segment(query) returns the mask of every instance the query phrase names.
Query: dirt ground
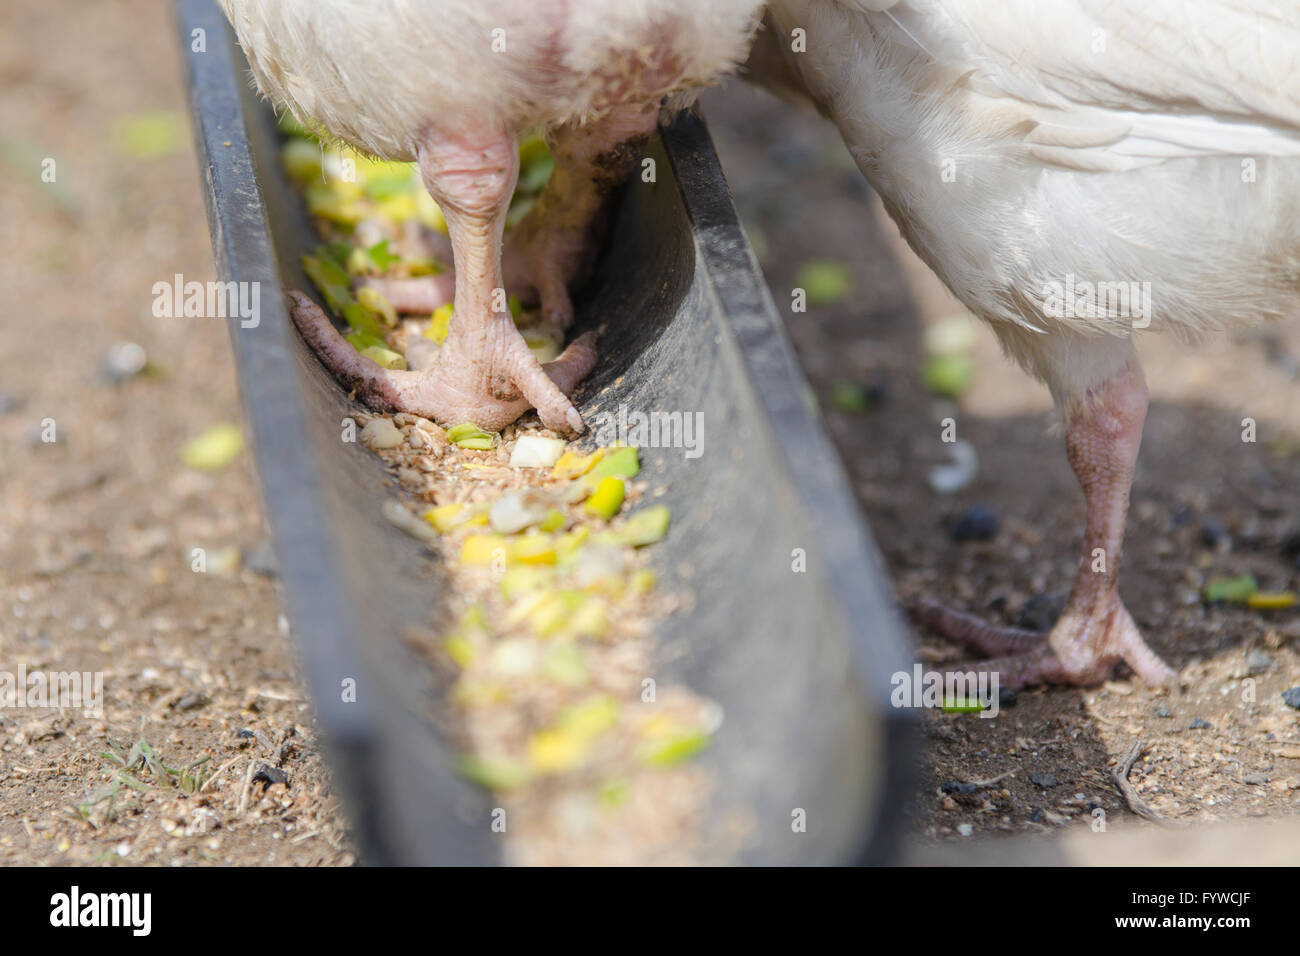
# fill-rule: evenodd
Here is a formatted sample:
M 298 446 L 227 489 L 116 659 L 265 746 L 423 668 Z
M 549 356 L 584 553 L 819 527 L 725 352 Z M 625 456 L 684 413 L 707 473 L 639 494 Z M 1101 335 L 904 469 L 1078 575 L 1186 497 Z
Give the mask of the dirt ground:
M 1293 321 L 1192 347 L 1158 335 L 1139 340 L 1152 396 L 1127 533 L 1120 590 L 1153 647 L 1181 674 L 1181 693 L 1151 693 L 1127 674 L 1095 690 L 1026 690 L 995 720 L 927 712 L 914 836 L 927 841 L 1090 826 L 1102 809 L 1109 832 L 1145 823 L 1129 811 L 1111 779 L 1111 769 L 1139 739 L 1149 747 L 1129 776 L 1142 800 L 1175 823 L 1295 814 L 1300 808 L 1300 712 L 1285 705 L 1280 692 L 1300 684 L 1300 609 L 1268 611 L 1201 603 L 1204 581 L 1253 573 L 1263 591 L 1300 588 L 1300 558 L 1284 542 L 1300 528 L 1300 313 Z M 704 110 L 750 237 L 903 600 L 925 595 L 998 622 L 1050 626 L 1072 583 L 1082 531 L 1083 500 L 1066 459 L 1047 390 L 1003 359 L 992 332 L 973 318 L 975 382 L 956 404 L 937 400 L 921 385 L 924 329 L 966 312 L 906 248 L 831 127 L 740 83 L 705 95 Z M 815 257 L 843 261 L 856 274 L 853 292 L 843 303 L 790 312 L 798 267 Z M 948 497 L 933 492 L 926 478 L 930 468 L 947 460 L 938 422 L 950 414 L 979 455 L 979 474 L 967 488 Z M 948 535 L 952 520 L 979 505 L 1000 518 L 995 539 L 957 543 Z M 862 415 L 836 411 L 829 401 L 833 382 L 858 382 L 876 399 Z M 920 660 L 960 662 L 962 653 L 934 637 L 919 635 Z M 1242 419 L 1257 421 L 1258 442 L 1242 443 Z
M 0 275 L 10 305 L 0 315 L 4 351 L 0 390 L 0 670 L 103 672 L 103 718 L 81 711 L 0 710 L 0 864 L 337 864 L 354 857 L 323 766 L 273 578 L 242 567 L 241 553 L 265 569 L 263 525 L 248 452 L 218 472 L 189 469 L 177 459 L 181 444 L 214 424 L 241 421 L 226 328 L 220 319 L 154 318 L 152 285 L 177 273 L 202 282 L 214 277 L 169 3 L 131 0 L 76 5 L 14 0 L 0 10 Z M 116 384 L 103 369 L 122 342 L 142 346 L 151 366 Z M 192 571 L 194 548 L 206 549 L 207 572 Z M 42 181 L 45 158 L 53 159 L 54 182 Z M 145 741 L 155 758 L 131 750 Z
M 168 4 L 158 0 L 120 0 L 77 7 L 13 0 L 0 13 L 0 277 L 12 305 L 0 315 L 6 345 L 0 384 L 0 671 L 103 671 L 104 716 L 0 709 L 0 864 L 350 864 L 354 855 L 320 755 L 280 604 L 247 451 L 221 471 L 188 469 L 176 457 L 183 443 L 213 424 L 241 421 L 225 327 L 217 320 L 154 318 L 151 287 L 177 273 L 203 282 L 213 273 Z M 1279 692 L 1300 683 L 1300 613 L 1202 605 L 1197 595 L 1206 579 L 1252 573 L 1267 591 L 1300 587 L 1300 571 L 1282 543 L 1300 524 L 1300 321 L 1191 347 L 1151 336 L 1140 344 L 1153 394 L 1125 552 L 1124 598 L 1154 647 L 1181 671 L 1182 692 L 1158 696 L 1124 676 L 1096 690 L 1027 690 L 996 720 L 927 713 L 914 832 L 922 841 L 1086 826 L 1099 806 L 1114 830 L 1140 825 L 1110 781 L 1111 766 L 1139 739 L 1149 751 L 1130 775 L 1144 801 L 1180 822 L 1290 815 L 1300 806 L 1300 712 L 1284 706 Z M 838 380 L 867 385 L 876 402 L 863 414 L 825 413 L 903 598 L 927 594 L 999 621 L 1046 620 L 1069 586 L 1082 519 L 1082 501 L 1052 425 L 1047 391 L 1004 361 L 990 332 L 974 322 L 976 382 L 955 407 L 935 401 L 919 384 L 923 329 L 962 311 L 903 247 L 830 127 L 736 83 L 704 101 L 742 215 L 815 390 L 825 400 Z M 811 258 L 840 259 L 853 269 L 856 287 L 846 302 L 789 313 L 796 270 Z M 945 458 L 937 422 L 949 413 L 980 455 L 979 476 L 952 497 L 931 492 L 925 473 Z M 953 543 L 946 526 L 974 504 L 995 510 L 1001 523 L 993 541 Z M 117 383 L 103 369 L 123 341 L 144 347 L 150 366 Z M 131 145 L 129 118 L 152 109 L 180 136 Z M 953 649 L 923 635 L 923 659 L 959 661 Z M 1240 441 L 1244 416 L 1258 421 L 1258 443 Z M 192 571 L 193 548 L 206 549 L 209 570 Z M 55 160 L 55 182 L 41 181 L 46 158 Z

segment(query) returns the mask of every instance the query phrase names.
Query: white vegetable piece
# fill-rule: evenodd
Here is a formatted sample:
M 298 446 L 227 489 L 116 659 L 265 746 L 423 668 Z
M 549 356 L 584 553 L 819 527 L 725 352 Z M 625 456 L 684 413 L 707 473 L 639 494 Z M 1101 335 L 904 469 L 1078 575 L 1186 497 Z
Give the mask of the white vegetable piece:
M 360 435 L 362 442 L 376 449 L 387 449 L 396 447 L 404 442 L 403 436 L 399 429 L 388 418 L 374 418 L 363 427 Z
M 518 437 L 514 446 L 509 463 L 511 467 L 552 467 L 563 453 L 566 443 L 562 440 L 529 435 Z

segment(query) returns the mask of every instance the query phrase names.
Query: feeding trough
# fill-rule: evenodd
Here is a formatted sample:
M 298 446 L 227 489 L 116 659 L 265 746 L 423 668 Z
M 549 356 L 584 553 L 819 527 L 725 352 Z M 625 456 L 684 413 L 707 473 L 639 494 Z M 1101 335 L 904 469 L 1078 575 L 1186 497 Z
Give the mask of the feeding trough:
M 719 860 L 745 864 L 841 864 L 887 860 L 910 792 L 911 739 L 909 713 L 889 706 L 890 675 L 911 668 L 904 630 L 869 532 L 809 397 L 809 392 L 739 224 L 701 117 L 687 112 L 662 129 L 646 152 L 655 162 L 655 183 L 630 183 L 618 197 L 607 248 L 578 305 L 577 331 L 603 324 L 599 364 L 576 398 L 585 421 L 635 429 L 647 412 L 679 413 L 703 424 L 691 447 L 643 448 L 643 476 L 666 491 L 673 531 L 653 552 L 654 567 L 668 585 L 688 589 L 694 600 L 658 625 L 661 674 L 720 703 L 726 718 L 699 761 L 718 780 L 706 821 L 740 807 L 753 823 L 745 840 Z M 493 797 L 456 774 L 450 749 L 426 717 L 429 688 L 401 635 L 437 615 L 444 581 L 420 544 L 380 517 L 386 490 L 383 462 L 361 446 L 340 443 L 340 422 L 356 408 L 298 335 L 286 312 L 284 290 L 312 288 L 298 262 L 318 241 L 279 164 L 276 119 L 249 86 L 244 58 L 212 0 L 178 0 L 178 11 L 215 260 L 222 281 L 259 282 L 261 311 L 257 325 L 231 319 L 232 342 L 264 499 L 282 572 L 286 605 L 335 780 L 349 808 L 363 859 L 378 864 L 489 864 L 501 862 L 501 843 L 489 826 Z M 204 30 L 204 51 L 194 51 L 194 30 Z

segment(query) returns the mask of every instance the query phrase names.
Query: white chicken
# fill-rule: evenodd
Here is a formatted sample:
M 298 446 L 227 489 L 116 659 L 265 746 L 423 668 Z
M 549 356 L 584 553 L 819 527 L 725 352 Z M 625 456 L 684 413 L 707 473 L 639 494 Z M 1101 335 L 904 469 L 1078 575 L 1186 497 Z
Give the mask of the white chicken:
M 1148 647 L 1118 595 L 1118 574 L 1130 489 L 1147 406 L 1147 387 L 1133 343 L 1134 329 L 1167 330 L 1187 336 L 1245 325 L 1293 311 L 1300 296 L 1300 5 L 1242 0 L 776 0 L 751 64 L 760 81 L 777 91 L 809 99 L 837 125 L 853 156 L 910 244 L 966 306 L 992 326 L 1007 353 L 1047 384 L 1065 418 L 1067 453 L 1087 501 L 1083 555 L 1067 608 L 1048 636 L 996 628 L 928 601 L 913 609 L 915 618 L 993 659 L 983 663 L 1011 687 L 1044 682 L 1088 685 L 1105 679 L 1122 659 L 1150 686 L 1170 681 L 1172 670 Z
M 582 336 L 545 368 L 534 358 L 508 312 L 502 256 L 505 216 L 518 176 L 518 133 L 538 129 L 549 133 L 557 167 L 531 214 L 513 232 L 515 260 L 536 290 L 544 317 L 566 327 L 573 315 L 567 286 L 579 268 L 604 199 L 638 160 L 638 142 L 654 131 L 664 95 L 676 106 L 743 60 L 759 15 L 759 0 L 532 0 L 219 0 L 239 38 L 261 91 L 302 121 L 380 158 L 418 162 L 423 181 L 446 216 L 455 267 L 453 319 L 445 342 L 431 368 L 415 371 L 385 369 L 353 350 L 308 296 L 292 292 L 294 321 L 328 366 L 370 406 L 414 412 L 447 424 L 469 421 L 495 431 L 534 406 L 548 428 L 581 432 L 582 419 L 567 397 L 596 361 L 590 335 Z M 427 312 L 437 304 L 438 285 L 429 281 L 423 287 L 390 289 L 398 309 Z

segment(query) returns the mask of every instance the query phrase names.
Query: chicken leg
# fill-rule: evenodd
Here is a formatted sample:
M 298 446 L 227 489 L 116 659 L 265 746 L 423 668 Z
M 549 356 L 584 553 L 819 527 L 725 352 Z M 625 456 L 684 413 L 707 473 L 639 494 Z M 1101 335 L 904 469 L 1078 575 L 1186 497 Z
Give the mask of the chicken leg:
M 566 396 L 593 367 L 596 357 L 590 332 L 572 343 L 559 358 L 543 367 L 533 356 L 515 325 L 508 307 L 502 271 L 501 250 L 506 213 L 519 171 L 516 135 L 506 127 L 486 122 L 430 131 L 419 151 L 419 166 L 424 182 L 446 217 L 455 266 L 455 307 L 446 339 L 431 368 L 419 371 L 388 370 L 355 351 L 307 296 L 294 292 L 291 312 L 297 326 L 328 367 L 370 407 L 411 412 L 448 424 L 471 421 L 488 430 L 499 430 L 533 406 L 545 425 L 560 432 L 582 432 L 582 418 Z
M 555 129 L 549 140 L 556 167 L 534 206 L 505 239 L 501 270 L 506 288 L 528 300 L 540 300 L 542 318 L 563 331 L 571 324 L 574 311 L 568 288 L 580 282 L 594 261 L 608 196 L 625 180 L 641 154 L 641 147 L 658 124 L 658 100 L 638 105 L 619 105 L 586 124 L 569 124 Z M 366 279 L 363 283 L 378 289 L 399 313 L 426 314 L 449 300 L 453 279 L 444 275 L 411 279 Z
M 1107 679 L 1117 663 L 1124 660 L 1149 687 L 1167 684 L 1175 674 L 1146 644 L 1118 594 L 1119 567 L 1130 492 L 1148 402 L 1147 387 L 1136 356 L 1121 371 L 1066 409 L 1066 442 L 1069 459 L 1083 491 L 1086 504 L 1086 526 L 1081 563 L 1066 609 L 1046 639 L 1032 631 L 995 627 L 927 600 L 910 608 L 914 621 L 989 657 L 975 669 L 999 673 L 999 684 L 1010 689 L 1041 683 L 1092 685 Z

